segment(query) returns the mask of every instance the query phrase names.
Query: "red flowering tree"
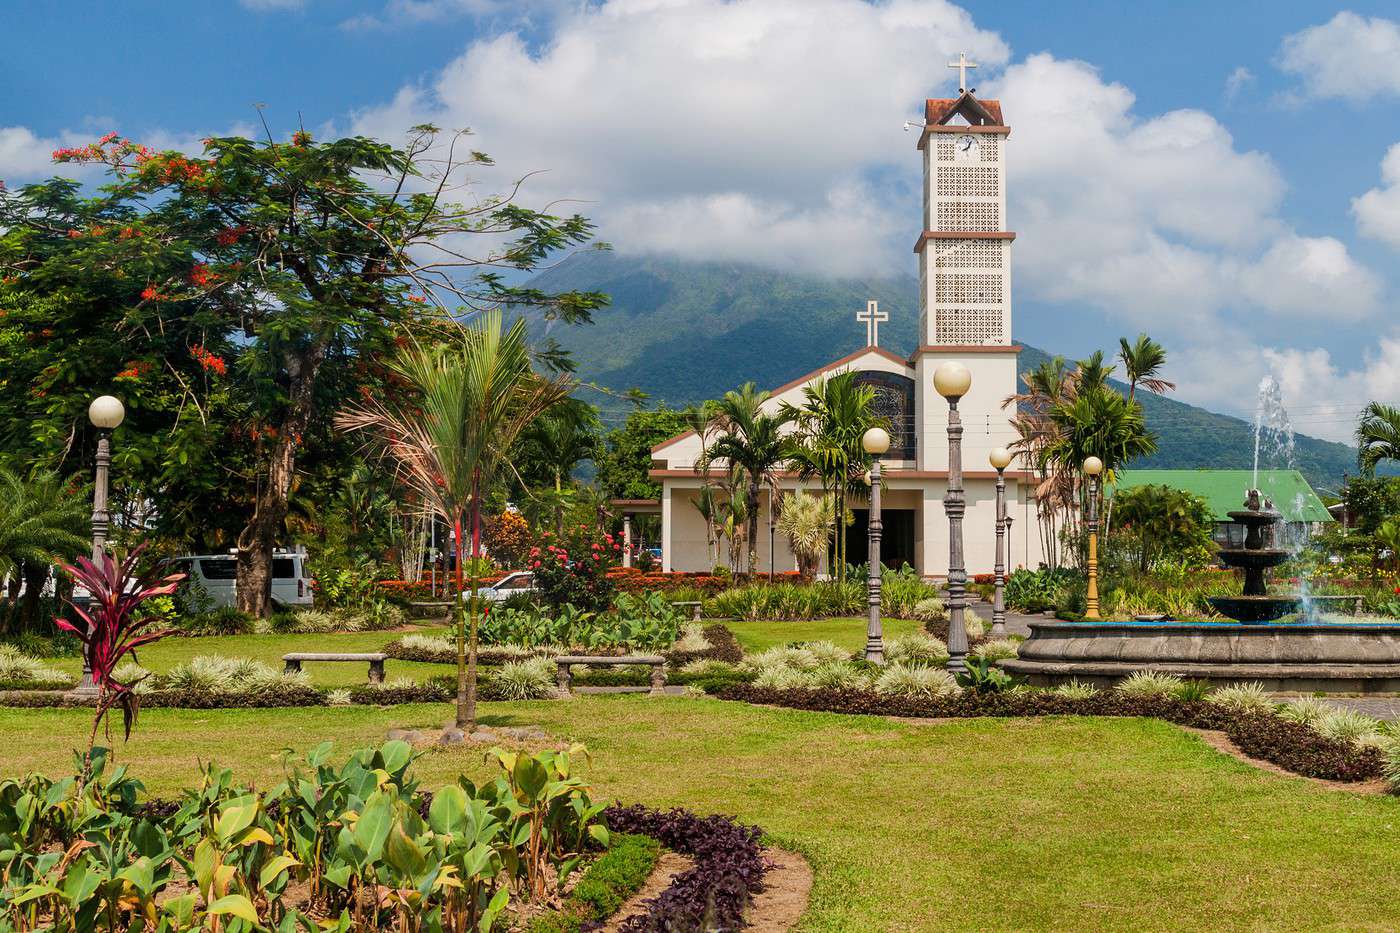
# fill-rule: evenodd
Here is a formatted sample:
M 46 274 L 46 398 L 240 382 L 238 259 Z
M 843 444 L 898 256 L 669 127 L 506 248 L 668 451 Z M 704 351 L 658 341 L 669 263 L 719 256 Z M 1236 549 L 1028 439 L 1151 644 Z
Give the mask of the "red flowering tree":
M 283 539 L 294 491 L 309 473 L 332 490 L 354 451 L 330 424 L 334 410 L 346 397 L 382 398 L 397 386 L 379 363 L 407 333 L 426 340 L 484 305 L 533 306 L 549 317 L 583 321 L 606 300 L 596 293 L 551 293 L 506 283 L 496 269 L 530 270 L 559 250 L 587 241 L 592 228 L 583 217 L 556 218 L 524 207 L 507 197 L 483 196 L 467 207 L 451 202 L 447 193 L 461 190 L 462 174 L 489 163 L 485 154 L 463 151 L 460 135 L 441 143 L 433 127 L 418 127 L 404 149 L 359 136 L 319 143 L 302 131 L 286 143 L 233 137 L 206 140 L 202 156 L 152 151 L 112 133 L 93 144 L 54 153 L 56 161 L 104 165 L 110 180 L 94 197 L 61 178 L 0 195 L 0 281 L 25 313 L 20 344 L 44 349 L 8 370 L 4 340 L 0 338 L 0 415 L 42 415 L 40 452 L 51 456 L 91 447 L 70 443 L 87 428 L 83 411 L 90 396 L 112 390 L 144 417 L 118 429 L 116 475 L 143 474 L 162 523 L 183 521 L 186 534 L 220 519 L 237 548 L 239 608 L 264 616 L 269 611 L 272 548 Z M 44 312 L 62 308 L 61 326 L 38 327 Z M 96 348 L 91 361 L 61 344 Z M 89 315 L 68 312 L 74 292 Z M 8 378 L 13 371 L 36 377 L 34 383 Z M 485 244 L 478 252 L 463 244 L 474 239 Z

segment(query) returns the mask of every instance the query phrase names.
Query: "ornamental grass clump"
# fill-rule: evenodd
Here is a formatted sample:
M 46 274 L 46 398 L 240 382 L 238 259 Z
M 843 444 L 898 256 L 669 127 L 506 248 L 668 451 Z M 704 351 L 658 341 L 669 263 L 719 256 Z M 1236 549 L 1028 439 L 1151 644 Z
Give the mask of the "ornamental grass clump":
M 914 630 L 891 640 L 886 644 L 885 657 L 887 662 L 940 666 L 948 660 L 948 649 L 944 641 L 921 630 Z
M 672 646 L 671 650 L 692 652 L 705 651 L 714 647 L 704 635 L 704 625 L 692 622 L 681 625 L 680 636 Z
M 556 664 L 547 658 L 531 658 L 526 660 L 505 662 L 490 678 L 490 682 L 502 700 L 528 700 L 549 698 L 555 694 Z
M 215 655 L 196 657 L 186 664 L 176 666 L 160 677 L 150 679 L 152 689 L 173 690 L 223 694 L 264 694 L 283 687 L 310 687 L 309 674 L 304 671 L 285 673 L 254 659 L 244 658 L 227 658 Z
M 73 686 L 74 678 L 65 672 L 52 668 L 37 659 L 29 657 L 10 645 L 0 645 L 0 689 L 28 688 L 37 689 L 59 689 Z
M 1278 708 L 1277 713 L 1282 719 L 1314 727 L 1321 718 L 1335 708 L 1318 697 L 1304 696 L 1284 704 Z
M 812 674 L 808 672 L 780 666 L 769 666 L 759 670 L 753 682 L 754 686 L 767 689 L 779 690 L 800 689 L 809 689 L 813 687 Z
M 739 670 L 738 666 L 721 660 L 706 658 L 701 658 L 686 663 L 679 668 L 680 672 L 689 676 L 706 676 L 724 674 L 731 674 Z
M 964 627 L 967 638 L 972 642 L 985 636 L 987 629 L 985 621 L 972 609 L 968 608 L 964 612 Z
M 1094 684 L 1080 682 L 1076 678 L 1066 683 L 1057 685 L 1050 691 L 1055 695 L 1073 700 L 1088 700 L 1093 698 L 1101 692 Z
M 960 690 L 952 674 L 941 668 L 921 665 L 908 665 L 897 663 L 888 665 L 874 682 L 874 688 L 877 693 L 893 696 L 921 699 L 932 699 L 958 694 Z
M 922 622 L 940 622 L 948 620 L 948 612 L 943 602 L 938 597 L 929 597 L 920 600 L 915 604 L 909 614 L 910 618 Z
M 1254 714 L 1273 713 L 1276 704 L 1264 688 L 1263 683 L 1251 682 L 1223 687 L 1208 694 L 1205 698 L 1208 702 L 1242 714 Z
M 1339 707 L 1330 709 L 1313 724 L 1313 728 L 1321 735 L 1342 742 L 1356 743 L 1364 737 L 1374 734 L 1379 730 L 1380 721 L 1350 708 Z
M 1181 688 L 1184 682 L 1179 676 L 1147 671 L 1138 671 L 1123 680 L 1114 689 L 1124 696 L 1138 698 L 1164 698 L 1175 695 Z
M 770 669 L 783 669 L 799 671 L 812 671 L 823 663 L 817 655 L 803 647 L 776 646 L 744 659 L 742 666 L 746 669 L 758 672 Z
M 852 659 L 852 653 L 828 640 L 801 643 L 797 647 L 811 653 L 824 665 L 835 663 L 848 662 Z
M 806 676 L 813 688 L 840 689 L 869 689 L 871 682 L 870 674 L 855 666 L 851 661 L 845 659 L 827 662 Z
M 999 639 L 979 644 L 971 650 L 973 654 L 991 661 L 1004 660 L 1016 658 L 1018 654 L 1018 646 L 1016 642 L 1010 639 Z
M 454 650 L 453 643 L 448 637 L 439 635 L 429 635 L 414 633 L 402 635 L 397 641 L 402 648 L 417 652 L 437 653 L 448 654 Z

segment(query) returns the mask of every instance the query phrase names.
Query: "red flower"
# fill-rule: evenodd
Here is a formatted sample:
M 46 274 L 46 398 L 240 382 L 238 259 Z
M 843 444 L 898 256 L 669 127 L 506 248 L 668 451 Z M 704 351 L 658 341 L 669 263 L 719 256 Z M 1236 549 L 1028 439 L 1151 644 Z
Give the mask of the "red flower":
M 69 229 L 66 234 L 67 238 L 74 239 L 79 238 L 83 235 L 79 230 L 75 229 Z
M 205 286 L 209 284 L 217 277 L 216 274 L 209 271 L 207 265 L 203 263 L 196 263 L 193 267 L 190 274 L 190 280 L 194 285 Z
M 237 242 L 240 236 L 250 229 L 245 225 L 239 225 L 221 230 L 216 234 L 216 242 L 222 246 L 230 246 Z
M 221 376 L 226 374 L 227 366 L 224 360 L 198 344 L 190 348 L 191 355 L 201 366 L 207 372 L 211 372 Z
M 141 295 L 142 299 L 150 301 L 159 300 L 161 296 L 159 294 L 157 290 L 154 286 L 148 286 L 142 291 Z
M 414 303 L 421 304 L 426 303 L 426 297 L 421 295 L 408 295 L 407 300 Z

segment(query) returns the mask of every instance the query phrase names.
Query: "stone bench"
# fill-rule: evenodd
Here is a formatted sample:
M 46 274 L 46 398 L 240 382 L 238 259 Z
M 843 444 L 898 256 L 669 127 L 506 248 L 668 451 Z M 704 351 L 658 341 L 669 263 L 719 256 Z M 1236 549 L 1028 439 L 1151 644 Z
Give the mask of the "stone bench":
M 439 619 L 450 617 L 453 604 L 449 601 L 419 601 L 409 603 L 409 613 L 412 618 L 420 618 Z
M 572 666 L 647 665 L 651 666 L 650 696 L 663 695 L 666 681 L 664 669 L 666 659 L 657 655 L 589 656 L 575 655 L 562 655 L 554 658 L 558 672 L 558 695 L 560 699 L 572 697 Z
M 368 663 L 368 683 L 379 684 L 384 682 L 385 661 L 388 655 L 381 653 L 328 653 L 310 652 L 308 653 L 288 653 L 283 656 L 285 674 L 301 672 L 303 662 L 311 661 L 340 662 L 355 662 Z
M 679 609 L 684 609 L 689 608 L 692 621 L 701 621 L 701 615 L 702 603 L 699 601 L 674 601 L 670 604 Z

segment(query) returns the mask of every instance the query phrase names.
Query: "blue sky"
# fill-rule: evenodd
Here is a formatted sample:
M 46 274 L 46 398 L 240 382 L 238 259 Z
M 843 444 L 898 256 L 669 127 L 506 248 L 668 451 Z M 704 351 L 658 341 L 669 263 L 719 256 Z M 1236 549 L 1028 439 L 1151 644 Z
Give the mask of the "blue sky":
M 613 0 L 583 4 L 562 0 L 212 0 L 189 4 L 3 0 L 0 36 L 0 177 L 17 184 L 44 173 L 46 152 L 111 130 L 163 145 L 189 145 L 205 133 L 256 128 L 258 102 L 276 134 L 291 132 L 300 120 L 318 132 L 397 133 L 420 119 L 477 129 L 478 143 L 502 161 L 501 175 L 546 168 L 530 193 L 534 199 L 579 198 L 617 248 L 758 261 L 808 271 L 856 274 L 915 270 L 908 248 L 918 231 L 917 160 L 898 123 L 919 113 L 921 98 L 953 91 L 947 56 L 964 47 L 983 64 L 975 76 L 985 95 L 1000 95 L 1011 127 L 1011 226 L 1019 231 L 1014 279 L 1017 337 L 1050 350 L 1078 354 L 1144 329 L 1168 344 L 1182 398 L 1234 413 L 1245 413 L 1260 375 L 1276 372 L 1302 431 L 1344 438 L 1352 411 L 1369 397 L 1400 401 L 1400 334 L 1394 310 L 1400 279 L 1393 270 L 1400 245 L 1400 149 L 1385 180 L 1381 163 L 1400 138 L 1400 27 L 1393 3 L 1152 3 L 902 0 Z

